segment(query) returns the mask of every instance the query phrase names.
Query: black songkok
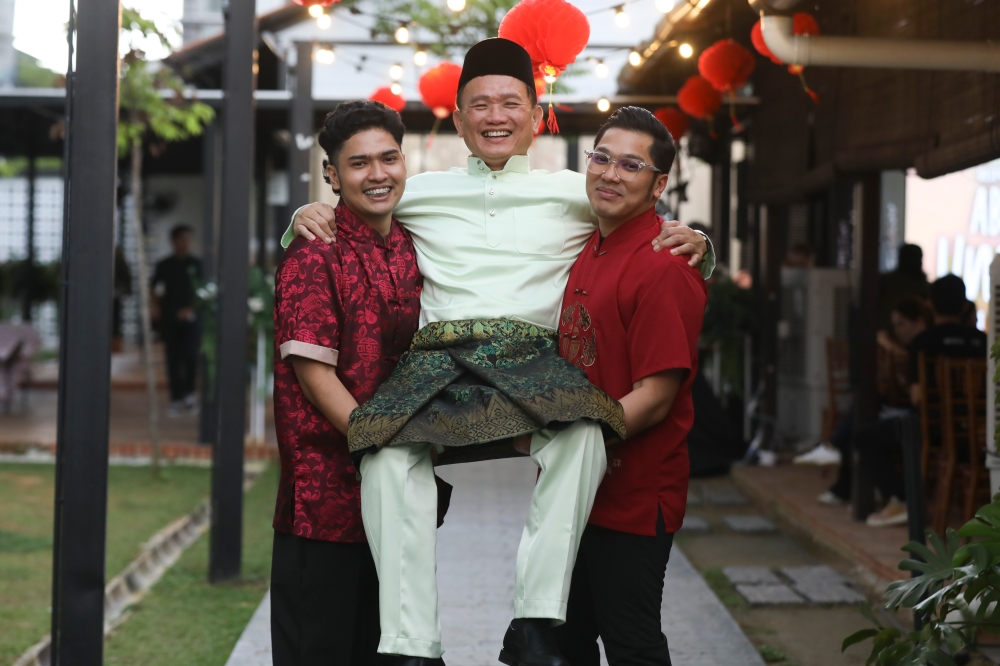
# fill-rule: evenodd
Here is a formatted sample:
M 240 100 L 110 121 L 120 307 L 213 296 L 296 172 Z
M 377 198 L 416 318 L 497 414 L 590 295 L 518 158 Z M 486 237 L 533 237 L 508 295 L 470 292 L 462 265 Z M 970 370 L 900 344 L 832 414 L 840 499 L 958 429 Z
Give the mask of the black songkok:
M 530 90 L 535 90 L 534 72 L 528 52 L 520 45 L 510 40 L 498 37 L 483 40 L 472 46 L 466 54 L 459 82 L 460 89 L 474 78 L 489 75 L 503 75 L 512 77 L 524 82 Z

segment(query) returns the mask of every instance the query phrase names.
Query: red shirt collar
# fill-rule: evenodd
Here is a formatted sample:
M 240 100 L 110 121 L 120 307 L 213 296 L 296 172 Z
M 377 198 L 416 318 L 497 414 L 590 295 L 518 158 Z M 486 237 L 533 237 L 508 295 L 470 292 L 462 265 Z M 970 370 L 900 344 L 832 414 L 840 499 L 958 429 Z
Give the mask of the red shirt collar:
M 336 223 L 336 232 L 339 234 L 343 233 L 349 239 L 392 248 L 397 247 L 401 242 L 405 241 L 405 237 L 397 220 L 393 216 L 389 236 L 384 238 L 346 206 L 342 198 L 335 209 Z
M 656 212 L 654 206 L 623 224 L 605 237 L 602 242 L 599 239 L 595 247 L 602 251 L 607 251 L 625 242 L 637 233 L 647 230 L 652 226 L 660 227 L 660 217 Z M 596 236 L 600 239 L 600 229 Z

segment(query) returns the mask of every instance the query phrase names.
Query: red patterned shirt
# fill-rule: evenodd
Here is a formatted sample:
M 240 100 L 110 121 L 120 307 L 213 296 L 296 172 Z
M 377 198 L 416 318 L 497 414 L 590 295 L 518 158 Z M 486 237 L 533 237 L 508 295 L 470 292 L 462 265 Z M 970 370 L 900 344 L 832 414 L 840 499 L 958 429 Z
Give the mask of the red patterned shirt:
M 288 249 L 276 272 L 275 303 L 274 410 L 281 465 L 281 476 L 273 524 L 275 531 L 324 541 L 365 542 L 360 508 L 360 481 L 347 449 L 347 439 L 304 397 L 289 356 L 299 356 L 337 366 L 337 376 L 359 404 L 367 401 L 390 375 L 418 327 L 421 281 L 411 238 L 394 219 L 389 236 L 385 240 L 341 203 L 336 210 L 337 240 L 331 245 L 297 237 Z

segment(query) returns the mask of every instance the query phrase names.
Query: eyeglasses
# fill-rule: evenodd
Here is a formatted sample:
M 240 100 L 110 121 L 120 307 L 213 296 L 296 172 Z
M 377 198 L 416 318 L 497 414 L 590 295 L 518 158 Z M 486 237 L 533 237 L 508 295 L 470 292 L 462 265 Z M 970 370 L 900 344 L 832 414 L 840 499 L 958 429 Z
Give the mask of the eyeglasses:
M 644 167 L 660 174 L 661 170 L 652 165 L 645 163 L 633 158 L 621 158 L 617 160 L 612 159 L 609 155 L 603 152 L 586 150 L 585 154 L 588 159 L 588 171 L 595 174 L 604 174 L 611 165 L 615 164 L 615 171 L 621 180 L 633 180 Z

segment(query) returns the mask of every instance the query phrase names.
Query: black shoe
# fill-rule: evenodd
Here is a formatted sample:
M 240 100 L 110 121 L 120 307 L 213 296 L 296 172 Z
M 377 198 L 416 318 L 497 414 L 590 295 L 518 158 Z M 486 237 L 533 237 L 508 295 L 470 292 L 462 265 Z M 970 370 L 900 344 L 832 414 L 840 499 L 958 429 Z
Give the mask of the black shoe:
M 554 636 L 551 619 L 516 619 L 512 621 L 505 635 L 499 661 L 510 666 L 569 666 L 569 662 L 562 656 Z
M 393 655 L 390 663 L 394 666 L 445 666 L 442 658 L 433 658 L 419 657 L 400 655 Z

